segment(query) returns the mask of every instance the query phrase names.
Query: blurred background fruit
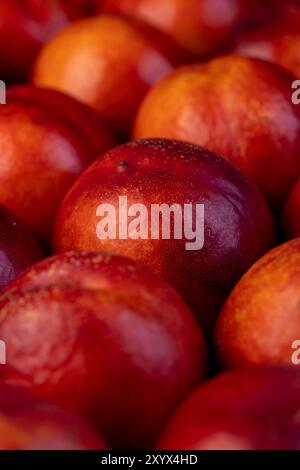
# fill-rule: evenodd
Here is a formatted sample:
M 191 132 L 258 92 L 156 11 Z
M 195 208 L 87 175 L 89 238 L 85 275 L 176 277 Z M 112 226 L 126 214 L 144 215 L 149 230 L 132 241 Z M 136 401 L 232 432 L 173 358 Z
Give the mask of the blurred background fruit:
M 300 425 L 298 421 L 300 401 L 300 371 L 295 369 L 270 367 L 247 369 L 228 372 L 220 375 L 202 386 L 181 405 L 170 422 L 157 445 L 157 449 L 190 450 L 300 450 Z
M 293 343 L 300 338 L 300 309 L 299 300 L 300 278 L 300 239 L 296 239 L 275 248 L 253 265 L 236 286 L 227 300 L 220 314 L 217 324 L 215 338 L 217 353 L 220 363 L 226 367 L 243 367 L 254 364 L 283 364 L 292 365 Z
M 1 79 L 9 82 L 22 81 L 27 78 L 32 64 L 41 46 L 56 32 L 69 23 L 69 19 L 59 0 L 1 0 L 0 5 L 0 48 L 1 52 L 0 71 L 0 75 Z
M 151 86 L 173 69 L 172 65 L 178 61 L 177 49 L 170 40 L 158 31 L 142 23 L 111 15 L 103 15 L 98 17 L 83 20 L 72 24 L 59 33 L 44 46 L 36 62 L 33 75 L 33 82 L 37 85 L 57 89 L 75 97 L 98 110 L 117 131 L 124 133 L 129 131 L 137 109 L 142 99 Z
M 27 87 L 15 89 L 8 93 L 8 104 L 0 107 L 0 151 L 1 155 L 0 178 L 0 202 L 10 209 L 45 242 L 49 237 L 57 208 L 66 192 L 81 172 L 96 156 L 100 151 L 104 151 L 112 145 L 112 138 L 93 111 L 76 101 L 52 91 L 44 91 Z

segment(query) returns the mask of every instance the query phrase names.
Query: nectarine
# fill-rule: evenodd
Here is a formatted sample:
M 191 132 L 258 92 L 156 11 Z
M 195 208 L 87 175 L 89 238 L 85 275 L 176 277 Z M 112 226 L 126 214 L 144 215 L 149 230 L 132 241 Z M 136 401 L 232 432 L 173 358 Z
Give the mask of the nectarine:
M 281 209 L 288 194 L 300 174 L 300 107 L 292 104 L 292 83 L 295 78 L 279 66 L 257 59 L 234 56 L 218 57 L 205 64 L 186 67 L 178 70 L 161 81 L 149 92 L 142 104 L 137 117 L 134 138 L 162 137 L 179 139 L 196 143 L 216 152 L 230 160 L 258 184 L 275 210 Z
M 282 216 L 282 224 L 284 235 L 287 240 L 300 237 L 300 220 L 299 216 L 300 212 L 300 179 L 298 181 L 292 190 L 290 195 L 285 206 Z
M 24 269 L 38 261 L 42 258 L 42 253 L 37 241 L 24 224 L 19 220 L 4 207 L 0 205 L 0 290 L 8 284 L 12 280 L 18 276 Z
M 102 250 L 127 256 L 141 262 L 160 274 L 177 289 L 193 310 L 206 331 L 210 331 L 223 301 L 235 283 L 250 265 L 272 246 L 275 239 L 273 219 L 260 192 L 244 175 L 223 159 L 197 146 L 181 142 L 154 139 L 130 143 L 116 148 L 98 158 L 77 181 L 66 197 L 60 208 L 55 226 L 54 239 L 54 249 L 59 252 L 75 249 Z M 127 196 L 128 207 L 134 204 L 143 204 L 148 212 L 152 212 L 153 204 L 163 210 L 162 203 L 174 209 L 173 204 L 181 206 L 176 215 L 188 204 L 193 206 L 191 218 L 196 226 L 193 233 L 180 236 L 175 235 L 174 222 L 171 216 L 169 237 L 168 233 L 168 220 L 160 219 L 157 233 L 153 233 L 151 220 L 147 225 L 145 234 L 137 227 L 137 233 L 131 235 L 131 226 L 126 227 L 126 220 L 120 222 L 119 198 Z M 97 229 L 106 223 L 99 210 L 103 204 L 111 204 L 119 216 L 112 223 L 112 233 L 117 226 L 119 233 L 102 236 Z M 204 223 L 196 217 L 197 204 L 204 204 Z M 186 242 L 193 242 L 193 246 L 187 249 Z M 199 246 L 203 234 L 205 246 Z M 134 217 L 129 217 L 128 222 L 134 221 Z M 120 233 L 125 230 L 125 237 Z
M 76 134 L 82 134 L 81 138 L 88 149 L 91 159 L 95 158 L 101 153 L 111 148 L 115 145 L 115 138 L 108 126 L 100 114 L 92 108 L 69 96 L 56 90 L 37 87 L 32 85 L 19 85 L 7 88 L 7 103 L 18 103 L 22 102 L 30 104 L 42 106 L 46 109 L 51 110 L 71 122 L 72 127 L 76 127 Z
M 170 36 L 193 58 L 203 58 L 217 52 L 224 45 L 224 41 L 227 40 L 240 24 L 245 17 L 248 10 L 247 0 L 147 0 L 101 0 L 99 11 L 127 14 L 141 19 L 158 28 Z
M 258 27 L 242 34 L 238 39 L 234 48 L 234 53 L 251 57 L 256 57 L 278 63 L 290 71 L 298 78 L 300 78 L 300 32 L 299 28 L 300 22 L 294 25 L 289 21 L 285 21 L 282 19 L 276 22 Z
M 1 300 L 0 327 L 0 337 L 7 344 L 7 364 L 0 369 L 0 376 L 6 383 L 22 386 L 36 394 L 82 415 L 95 424 L 110 444 L 118 448 L 131 447 L 147 447 L 151 445 L 175 406 L 203 379 L 207 364 L 206 348 L 203 336 L 190 311 L 178 295 L 164 281 L 128 259 L 107 255 L 88 253 L 70 253 L 48 259 L 29 270 L 7 289 Z
M 106 446 L 99 436 L 80 418 L 61 409 L 56 406 L 43 401 L 29 394 L 21 388 L 13 387 L 0 383 L 0 450 L 104 450 Z
M 102 15 L 98 17 L 85 19 L 72 24 L 59 33 L 45 45 L 40 54 L 34 67 L 33 82 L 37 85 L 57 89 L 73 96 L 97 109 L 121 133 L 128 132 L 140 102 L 150 87 L 166 74 L 172 70 L 172 63 L 176 62 L 177 50 L 173 44 L 158 31 L 135 21 L 112 15 Z
M 0 5 L 0 48 L 1 52 L 0 71 L 0 79 L 11 82 L 22 81 L 26 79 L 33 61 L 43 43 L 57 31 L 67 24 L 69 21 L 65 11 L 58 0 L 1 0 Z
M 272 250 L 251 267 L 235 287 L 226 302 L 221 312 L 216 326 L 215 341 L 217 353 L 220 363 L 226 367 L 237 367 L 255 364 L 286 364 L 291 365 L 296 362 L 293 358 L 295 342 L 300 339 L 300 308 L 299 303 L 300 273 L 299 269 L 300 257 L 300 239 L 295 239 Z
M 282 367 L 271 367 L 269 368 L 255 368 L 228 372 L 217 377 L 202 386 L 183 403 L 170 422 L 157 445 L 158 449 L 189 450 L 300 450 L 300 426 L 299 422 L 300 392 L 300 371 Z

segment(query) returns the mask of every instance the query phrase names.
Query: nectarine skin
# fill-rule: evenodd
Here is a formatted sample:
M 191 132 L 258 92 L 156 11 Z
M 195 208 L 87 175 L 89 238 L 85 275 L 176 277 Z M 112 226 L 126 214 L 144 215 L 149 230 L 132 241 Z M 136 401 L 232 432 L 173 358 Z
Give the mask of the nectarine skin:
M 235 283 L 250 265 L 271 247 L 275 241 L 275 231 L 271 213 L 257 188 L 229 163 L 214 154 L 191 144 L 173 141 L 155 139 L 130 143 L 116 148 L 99 157 L 78 180 L 68 194 L 60 207 L 54 230 L 54 249 L 59 252 L 77 249 L 113 252 L 135 259 L 162 275 L 182 296 L 190 306 L 207 332 L 211 330 L 223 301 Z M 117 206 L 120 194 L 128 197 L 128 206 L 134 203 L 142 203 L 151 211 L 150 204 L 204 204 L 205 218 L 204 248 L 197 251 L 186 251 L 185 239 L 156 240 L 150 239 L 112 239 L 99 240 L 96 234 L 96 228 L 100 219 L 96 215 L 98 204 L 107 203 Z
M 63 410 L 54 405 L 43 401 L 29 394 L 21 388 L 9 386 L 1 382 L 0 385 L 0 450 L 103 450 L 107 448 L 102 440 L 82 419 Z
M 219 51 L 223 47 L 224 43 L 236 29 L 244 18 L 247 11 L 247 0 L 241 0 L 163 0 L 101 0 L 99 11 L 111 13 L 120 13 L 134 16 L 143 20 L 163 31 L 174 39 L 181 47 L 185 49 L 187 54 L 194 58 L 204 58 Z
M 218 57 L 205 64 L 186 67 L 178 70 L 161 81 L 148 93 L 139 110 L 134 131 L 134 138 L 164 137 L 184 140 L 199 144 L 229 159 L 247 175 L 254 180 L 264 193 L 273 208 L 277 211 L 281 209 L 293 185 L 300 175 L 300 107 L 292 104 L 292 83 L 296 78 L 278 66 L 258 59 L 234 56 Z
M 117 131 L 122 134 L 129 131 L 137 109 L 142 99 L 152 85 L 173 69 L 173 62 L 176 62 L 177 50 L 160 32 L 135 21 L 112 15 L 100 15 L 99 17 L 89 18 L 73 23 L 58 34 L 48 42 L 42 50 L 35 64 L 33 75 L 33 82 L 37 85 L 57 89 L 73 96 L 97 109 Z
M 207 354 L 204 338 L 190 311 L 178 295 L 164 281 L 128 259 L 107 255 L 88 253 L 68 253 L 47 260 L 33 267 L 6 290 L 1 301 L 0 337 L 7 343 L 7 366 L 0 368 L 0 378 L 7 383 L 22 386 L 40 396 L 81 414 L 97 426 L 109 444 L 119 448 L 146 448 L 151 445 L 174 408 L 204 377 L 207 365 Z
M 0 205 L 0 290 L 2 290 L 8 283 L 14 279 L 26 268 L 38 261 L 43 257 L 42 252 L 36 240 L 32 234 L 23 223 L 19 220 L 3 206 Z
M 52 108 L 47 104 L 28 101 L 14 97 L 11 102 L 0 107 L 0 161 L 0 203 L 6 206 L 15 214 L 44 241 L 48 240 L 57 209 L 63 197 L 76 178 L 95 157 L 94 149 L 95 143 L 86 142 L 87 131 L 77 125 L 76 117 L 71 119 L 56 106 L 54 102 Z M 90 132 L 94 135 L 95 131 L 92 123 Z M 76 102 L 72 108 L 77 107 Z
M 300 339 L 299 300 L 300 278 L 299 266 L 300 260 L 300 239 L 295 239 L 274 249 L 254 264 L 235 287 L 226 302 L 221 312 L 217 323 L 215 335 L 215 343 L 218 357 L 221 364 L 225 367 L 237 367 L 258 364 L 285 364 L 292 365 L 292 357 L 294 350 L 292 346 L 295 341 Z
M 0 29 L 0 48 L 1 52 L 0 75 L 0 79 L 10 82 L 21 82 L 27 78 L 32 64 L 42 44 L 57 31 L 69 23 L 68 17 L 58 0 L 1 0 L 0 5 L 0 16 L 1 20 Z
M 282 367 L 265 367 L 226 372 L 220 375 L 202 386 L 187 399 L 179 408 L 170 422 L 157 445 L 157 449 L 190 450 L 300 450 L 300 426 L 298 417 L 300 404 L 300 370 Z

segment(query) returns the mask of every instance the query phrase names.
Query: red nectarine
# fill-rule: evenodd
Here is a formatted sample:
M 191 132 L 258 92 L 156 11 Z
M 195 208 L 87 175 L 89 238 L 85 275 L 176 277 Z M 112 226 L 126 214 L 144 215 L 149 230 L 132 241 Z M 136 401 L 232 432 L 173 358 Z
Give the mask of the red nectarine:
M 300 106 L 293 105 L 291 97 L 294 77 L 279 66 L 257 59 L 234 56 L 227 56 L 215 59 L 203 65 L 196 65 L 179 69 L 158 83 L 149 93 L 142 104 L 138 114 L 134 134 L 134 138 L 162 137 L 179 139 L 196 143 L 216 152 L 230 160 L 258 184 L 275 210 L 281 209 L 291 188 L 300 175 Z
M 282 367 L 269 368 L 255 368 L 228 372 L 217 377 L 202 386 L 184 402 L 175 414 L 157 445 L 158 449 L 199 450 L 300 450 L 300 427 L 299 420 L 300 394 L 300 371 Z
M 111 138 L 106 130 L 101 125 L 100 119 L 91 110 L 71 99 L 55 92 L 26 88 L 8 93 L 8 104 L 0 107 L 0 202 L 9 208 L 39 236 L 45 240 L 49 237 L 57 208 L 65 194 L 76 178 L 88 164 L 96 157 L 97 153 L 110 147 Z
M 128 259 L 93 253 L 70 253 L 49 259 L 33 267 L 11 285 L 2 298 L 0 320 L 0 336 L 7 344 L 7 364 L 0 369 L 0 376 L 6 383 L 23 386 L 38 395 L 72 410 L 86 417 L 100 429 L 107 441 L 118 448 L 150 446 L 173 409 L 203 378 L 207 364 L 206 348 L 203 336 L 190 311 L 177 294 L 164 281 Z
M 80 418 L 53 405 L 32 396 L 20 388 L 8 386 L 0 382 L 0 450 L 104 450 L 106 446 L 97 434 L 84 422 Z
M 42 50 L 35 65 L 33 77 L 34 84 L 57 89 L 73 96 L 97 109 L 121 133 L 129 131 L 131 124 L 141 100 L 152 85 L 173 69 L 172 64 L 177 56 L 177 49 L 158 31 L 132 20 L 110 15 L 102 15 L 94 18 L 85 19 L 70 25 L 48 42 Z
M 1 52 L 0 71 L 0 79 L 7 81 L 21 82 L 26 79 L 32 63 L 42 44 L 57 31 L 68 23 L 68 18 L 64 10 L 58 0 L 1 0 L 0 5 L 0 48 Z
M 4 207 L 0 205 L 0 291 L 4 287 L 27 267 L 38 261 L 42 258 L 42 252 L 37 242 L 26 226 L 12 214 Z

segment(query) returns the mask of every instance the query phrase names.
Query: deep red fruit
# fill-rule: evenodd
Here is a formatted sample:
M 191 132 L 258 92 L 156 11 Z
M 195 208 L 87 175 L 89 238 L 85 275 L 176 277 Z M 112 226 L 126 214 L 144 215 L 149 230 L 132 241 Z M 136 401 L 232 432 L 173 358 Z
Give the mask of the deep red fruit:
M 0 205 L 0 290 L 21 273 L 25 268 L 38 261 L 42 258 L 42 252 L 37 242 L 26 226 L 4 207 Z
M 234 284 L 253 262 L 272 246 L 275 238 L 273 220 L 263 198 L 254 185 L 229 163 L 217 156 L 197 146 L 181 142 L 154 139 L 130 143 L 116 148 L 99 158 L 78 180 L 65 198 L 58 215 L 54 237 L 54 247 L 57 253 L 73 249 L 103 250 L 127 256 L 140 261 L 162 275 L 170 284 L 174 286 L 191 307 L 206 330 L 211 331 L 214 321 L 225 298 Z M 135 203 L 143 203 L 150 214 L 152 204 L 179 204 L 182 208 L 184 204 L 192 204 L 195 216 L 195 204 L 204 204 L 205 215 L 204 248 L 188 252 L 185 238 L 175 240 L 171 230 L 169 239 L 161 239 L 161 223 L 159 239 L 153 239 L 149 230 L 148 239 L 118 239 L 98 239 L 96 232 L 97 225 L 102 219 L 96 215 L 98 205 L 105 203 L 115 205 L 118 214 L 118 197 L 126 194 L 129 206 Z
M 12 387 L 0 382 L 0 450 L 103 450 L 107 448 L 101 438 L 83 421 L 78 417 L 55 406 L 32 396 L 20 388 Z
M 221 375 L 200 387 L 195 393 L 182 404 L 170 422 L 157 445 L 158 449 L 187 450 L 300 450 L 300 425 L 299 421 L 300 393 L 300 373 L 298 369 L 275 368 L 267 368 L 247 369 L 229 372 Z
M 207 356 L 204 338 L 191 313 L 177 294 L 163 281 L 144 268 L 125 258 L 89 253 L 69 253 L 45 260 L 28 271 L 6 290 L 1 302 L 0 325 L 0 336 L 7 344 L 7 365 L 0 369 L 0 376 L 6 383 L 23 386 L 38 395 L 83 415 L 100 429 L 107 441 L 116 447 L 147 447 L 151 445 L 174 408 L 203 378 L 207 364 Z
M 299 268 L 300 260 L 300 239 L 296 239 L 275 248 L 256 262 L 237 284 L 226 301 L 219 316 L 215 333 L 215 343 L 220 363 L 226 367 L 244 367 L 248 365 L 283 364 L 291 365 L 295 362 L 294 357 L 298 355 L 294 349 L 295 343 L 300 337 L 299 302 L 300 276 Z

